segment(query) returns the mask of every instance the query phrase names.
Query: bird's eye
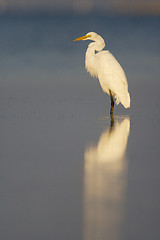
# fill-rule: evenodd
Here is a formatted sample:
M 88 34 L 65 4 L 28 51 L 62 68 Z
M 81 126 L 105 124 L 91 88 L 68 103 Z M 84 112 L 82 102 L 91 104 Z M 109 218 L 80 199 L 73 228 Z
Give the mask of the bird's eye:
M 91 37 L 90 33 L 89 35 L 88 33 L 87 37 Z

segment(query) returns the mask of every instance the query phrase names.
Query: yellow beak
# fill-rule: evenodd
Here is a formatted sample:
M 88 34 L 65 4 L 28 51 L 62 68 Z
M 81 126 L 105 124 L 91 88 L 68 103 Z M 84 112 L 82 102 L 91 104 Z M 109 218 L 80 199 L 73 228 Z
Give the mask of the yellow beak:
M 87 38 L 92 36 L 90 35 L 86 35 L 84 36 L 83 36 L 73 40 L 74 41 L 78 41 L 87 39 Z

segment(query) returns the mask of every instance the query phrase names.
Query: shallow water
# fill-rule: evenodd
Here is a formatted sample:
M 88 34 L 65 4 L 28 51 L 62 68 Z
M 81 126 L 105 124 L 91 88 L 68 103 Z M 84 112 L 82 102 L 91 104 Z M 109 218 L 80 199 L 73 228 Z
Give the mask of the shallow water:
M 129 17 L 67 16 L 56 16 L 1 16 L 0 61 L 0 77 L 1 81 L 0 98 L 1 152 L 0 184 L 1 210 L 0 238 L 4 240 L 17 239 L 53 239 L 60 240 L 67 239 L 88 240 L 92 239 L 129 240 L 135 239 L 158 240 L 160 235 L 159 225 L 160 217 L 160 193 L 159 189 L 160 175 L 160 151 L 159 144 L 160 110 L 159 105 L 160 47 L 159 43 L 160 37 L 160 17 Z M 102 91 L 97 80 L 90 77 L 84 69 L 84 55 L 88 42 L 75 43 L 71 40 L 90 31 L 95 31 L 102 35 L 106 41 L 106 46 L 119 61 L 124 68 L 128 79 L 129 89 L 131 96 L 131 107 L 128 111 L 120 105 L 115 107 L 114 118 L 114 124 L 111 124 L 109 115 L 110 99 Z

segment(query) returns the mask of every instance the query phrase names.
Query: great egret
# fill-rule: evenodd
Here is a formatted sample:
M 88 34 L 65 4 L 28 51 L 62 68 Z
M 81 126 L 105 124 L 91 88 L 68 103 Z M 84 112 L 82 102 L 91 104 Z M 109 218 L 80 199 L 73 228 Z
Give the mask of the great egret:
M 125 73 L 121 66 L 114 57 L 108 50 L 102 51 L 105 46 L 105 44 L 104 40 L 101 36 L 94 32 L 90 32 L 83 36 L 78 38 L 73 41 L 86 40 L 90 40 L 95 42 L 90 43 L 86 52 L 85 61 L 85 67 L 90 74 L 94 77 L 98 78 L 103 91 L 109 94 L 111 99 L 111 104 L 110 115 L 113 116 L 114 100 L 115 97 L 116 99 L 116 104 L 118 105 L 120 101 L 121 103 L 125 108 L 129 108 L 130 106 L 130 96 L 128 90 L 128 85 Z

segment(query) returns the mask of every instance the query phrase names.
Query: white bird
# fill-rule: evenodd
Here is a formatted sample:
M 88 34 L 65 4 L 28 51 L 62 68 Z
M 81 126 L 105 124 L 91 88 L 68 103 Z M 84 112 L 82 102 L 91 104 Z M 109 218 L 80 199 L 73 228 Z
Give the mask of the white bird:
M 85 58 L 85 67 L 90 74 L 94 77 L 98 78 L 103 91 L 110 95 L 111 101 L 111 106 L 110 113 L 111 117 L 113 114 L 114 102 L 114 98 L 116 98 L 116 104 L 118 105 L 120 101 L 121 103 L 125 108 L 129 108 L 130 106 L 130 96 L 128 90 L 128 85 L 126 76 L 121 66 L 111 53 L 108 50 L 102 51 L 105 46 L 105 44 L 104 40 L 101 36 L 94 32 L 90 32 L 83 36 L 78 38 L 73 41 L 85 40 L 89 40 L 94 41 L 88 45 Z

